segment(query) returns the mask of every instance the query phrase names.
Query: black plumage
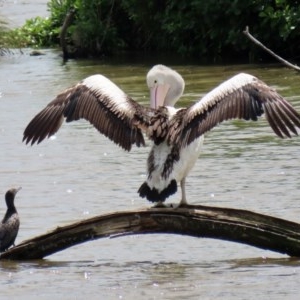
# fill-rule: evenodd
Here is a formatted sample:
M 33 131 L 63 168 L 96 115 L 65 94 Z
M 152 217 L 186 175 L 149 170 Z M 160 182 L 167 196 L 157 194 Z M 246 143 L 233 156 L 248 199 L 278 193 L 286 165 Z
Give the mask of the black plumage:
M 0 224 L 0 252 L 3 252 L 13 245 L 14 247 L 14 243 L 18 233 L 19 229 L 20 222 L 18 213 L 14 204 L 15 194 L 22 188 L 13 188 L 9 190 L 8 190 L 5 195 L 5 199 L 7 207 L 7 210 L 3 219 L 1 223 Z

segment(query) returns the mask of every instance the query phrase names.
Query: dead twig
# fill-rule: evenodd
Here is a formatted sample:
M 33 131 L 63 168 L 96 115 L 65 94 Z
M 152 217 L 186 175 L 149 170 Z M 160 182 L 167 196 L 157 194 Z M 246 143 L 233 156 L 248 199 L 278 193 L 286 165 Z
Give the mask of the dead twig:
M 292 68 L 297 71 L 300 71 L 300 68 L 297 66 L 293 64 L 292 64 L 286 60 L 285 60 L 276 54 L 271 50 L 265 46 L 259 41 L 250 34 L 248 26 L 246 26 L 246 28 L 243 32 L 247 37 L 257 45 L 260 47 L 272 56 L 282 63 L 288 67 Z

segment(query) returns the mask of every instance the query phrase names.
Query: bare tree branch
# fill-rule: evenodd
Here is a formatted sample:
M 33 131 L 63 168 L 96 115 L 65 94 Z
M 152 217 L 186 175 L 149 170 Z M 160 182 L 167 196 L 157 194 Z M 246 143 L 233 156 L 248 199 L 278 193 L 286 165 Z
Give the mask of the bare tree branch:
M 265 46 L 259 41 L 250 34 L 248 26 L 246 26 L 246 28 L 243 32 L 247 37 L 257 45 L 260 47 L 272 56 L 276 58 L 279 61 L 288 67 L 292 68 L 295 70 L 300 71 L 300 68 L 297 66 L 285 60 L 276 54 L 271 50 Z

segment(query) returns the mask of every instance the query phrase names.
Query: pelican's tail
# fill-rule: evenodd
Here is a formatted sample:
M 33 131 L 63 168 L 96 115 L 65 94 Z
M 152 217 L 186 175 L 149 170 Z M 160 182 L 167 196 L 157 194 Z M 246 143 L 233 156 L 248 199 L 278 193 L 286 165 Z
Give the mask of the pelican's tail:
M 175 193 L 176 193 L 177 189 L 177 183 L 175 179 L 174 179 L 170 181 L 169 185 L 162 190 L 160 191 L 155 188 L 156 187 L 150 188 L 147 182 L 144 182 L 140 187 L 138 191 L 140 197 L 145 198 L 145 197 L 151 202 L 163 202 L 167 199 L 166 198 Z

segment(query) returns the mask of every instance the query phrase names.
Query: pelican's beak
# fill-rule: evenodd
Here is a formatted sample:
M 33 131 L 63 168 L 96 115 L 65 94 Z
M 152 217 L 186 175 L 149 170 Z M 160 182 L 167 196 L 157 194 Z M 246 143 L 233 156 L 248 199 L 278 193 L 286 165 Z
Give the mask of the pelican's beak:
M 157 85 L 153 86 L 150 90 L 150 107 L 156 109 L 161 106 L 164 106 L 165 99 L 168 91 L 169 91 L 170 86 L 166 84 L 162 85 Z

